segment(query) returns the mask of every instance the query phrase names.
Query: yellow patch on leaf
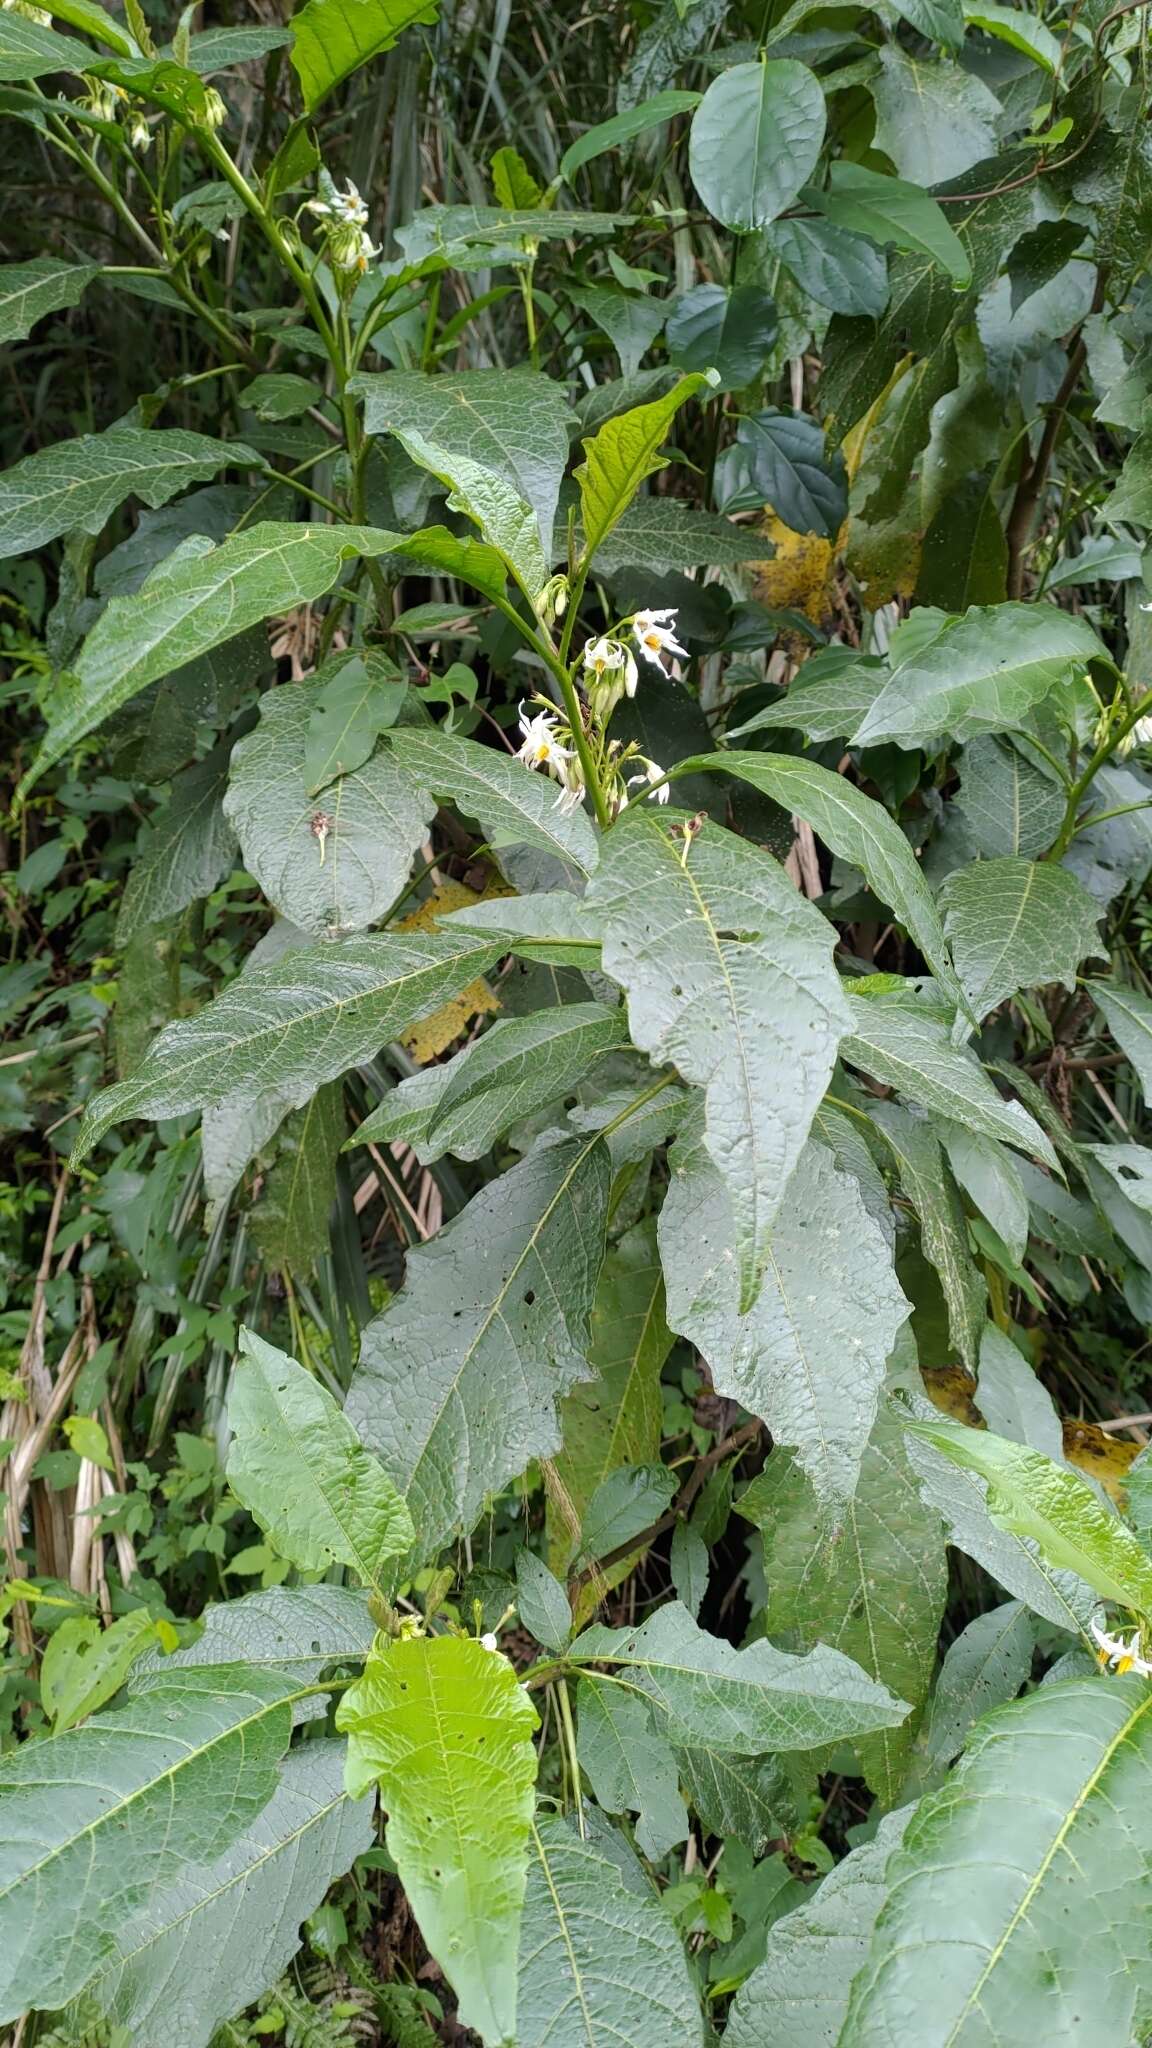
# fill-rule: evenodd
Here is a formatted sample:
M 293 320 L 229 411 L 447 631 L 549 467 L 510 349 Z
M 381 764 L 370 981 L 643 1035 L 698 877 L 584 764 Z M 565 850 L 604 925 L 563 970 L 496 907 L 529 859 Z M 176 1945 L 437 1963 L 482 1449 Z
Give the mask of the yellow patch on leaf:
M 1064 1454 L 1069 1464 L 1096 1481 L 1122 1506 L 1126 1473 L 1142 1447 L 1135 1442 L 1121 1441 L 1095 1423 L 1065 1418 L 1061 1422 Z M 979 1428 L 986 1426 L 976 1405 L 976 1381 L 962 1368 L 921 1369 L 926 1393 L 938 1409 L 962 1423 Z
M 498 1013 L 500 1004 L 486 980 L 478 978 L 450 1001 L 402 1034 L 401 1042 L 419 1065 L 426 1065 L 446 1050 L 478 1016 Z M 481 893 L 453 880 L 443 882 L 412 912 L 396 923 L 393 930 L 434 930 L 440 917 L 484 901 L 511 896 L 517 893 L 494 871 Z

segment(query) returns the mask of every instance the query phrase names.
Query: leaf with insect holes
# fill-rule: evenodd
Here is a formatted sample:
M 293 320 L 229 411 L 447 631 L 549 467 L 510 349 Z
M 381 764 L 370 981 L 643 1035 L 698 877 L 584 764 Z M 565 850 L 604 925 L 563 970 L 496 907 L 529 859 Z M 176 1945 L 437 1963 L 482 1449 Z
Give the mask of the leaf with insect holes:
M 517 1959 L 535 1794 L 537 1716 L 508 1659 L 471 1638 L 442 1636 L 390 1642 L 380 1637 L 361 1680 L 345 1693 L 337 1709 L 337 1727 L 349 1736 L 347 1787 L 355 1798 L 377 1783 L 388 1819 L 386 1841 L 425 1941 L 457 1994 L 460 2018 L 494 2048 L 515 2038 Z
M 706 1089 L 706 1143 L 732 1200 L 741 1310 L 755 1302 L 768 1258 L 771 1229 L 834 1065 L 838 1043 L 851 1019 L 831 961 L 832 929 L 795 889 L 774 859 L 709 822 L 687 847 L 649 814 L 628 811 L 607 839 L 588 900 L 605 918 L 604 970 L 626 989 L 633 1042 L 658 1063 L 674 1062 L 684 1078 Z
M 588 1323 L 603 1252 L 611 1169 L 607 1145 L 596 1139 L 544 1147 L 485 1187 L 435 1238 L 409 1252 L 404 1288 L 365 1330 L 345 1412 L 409 1503 L 421 1558 L 433 1557 L 457 1526 L 470 1532 L 488 1497 L 521 1473 L 533 1457 L 550 1455 L 560 1446 L 555 1402 L 575 1381 L 588 1377 Z

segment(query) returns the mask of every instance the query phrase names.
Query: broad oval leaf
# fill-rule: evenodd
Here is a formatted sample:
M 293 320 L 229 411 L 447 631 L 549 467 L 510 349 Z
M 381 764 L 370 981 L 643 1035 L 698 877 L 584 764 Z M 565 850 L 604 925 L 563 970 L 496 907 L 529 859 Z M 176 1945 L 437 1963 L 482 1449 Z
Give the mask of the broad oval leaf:
M 533 1831 L 520 1951 L 517 2039 L 520 2048 L 616 2048 L 623 2041 L 647 2048 L 697 2048 L 703 2036 L 699 2003 L 677 1931 L 624 1839 L 592 1815 L 583 1835 L 573 1820 L 542 1818 Z
M 532 1154 L 485 1189 L 434 1239 L 410 1252 L 404 1288 L 392 1305 L 367 1326 L 345 1411 L 360 1437 L 377 1455 L 410 1504 L 421 1558 L 431 1557 L 458 1526 L 471 1530 L 487 1497 L 523 1471 L 532 1457 L 554 1453 L 559 1441 L 555 1403 L 574 1382 L 588 1376 L 588 1324 L 603 1252 L 611 1168 L 606 1145 L 596 1140 L 551 1146 Z
M 425 1940 L 457 1993 L 461 2023 L 476 2029 L 490 2048 L 499 2048 L 516 2034 L 517 1958 L 534 1800 L 536 1714 L 509 1661 L 472 1638 L 443 1637 L 378 1642 L 362 1679 L 344 1695 L 337 1710 L 337 1727 L 349 1735 L 348 1788 L 355 1798 L 377 1783 L 388 1819 L 386 1840 Z
M 747 1313 L 740 1313 L 731 1210 L 722 1179 L 698 1138 L 687 1128 L 671 1154 L 672 1179 L 658 1226 L 671 1327 L 696 1345 L 709 1365 L 714 1387 L 766 1421 L 776 1440 L 792 1447 L 822 1502 L 832 1503 L 852 1497 L 889 1355 L 910 1308 L 896 1279 L 890 1248 L 852 1176 L 839 1172 L 824 1147 L 810 1143 L 788 1183 L 785 1203 L 769 1238 L 769 1260 L 759 1298 Z
M 996 1435 L 942 1419 L 907 1423 L 908 1431 L 955 1462 L 976 1472 L 989 1483 L 989 1512 L 998 1526 L 1021 1537 L 1032 1538 L 1052 1565 L 1077 1573 L 1105 1599 L 1152 1615 L 1152 1563 L 1135 1537 L 1117 1517 L 1102 1506 L 1093 1491 L 1079 1475 L 1041 1453 Z
M 383 1468 L 361 1442 L 329 1392 L 298 1363 L 250 1331 L 241 1330 L 239 1356 L 229 1402 L 229 1423 L 234 1434 L 227 1467 L 231 1492 L 248 1508 L 280 1555 L 304 1570 L 322 1571 L 332 1564 L 350 1565 L 364 1584 L 382 1591 L 389 1566 L 409 1549 L 415 1536 L 409 1512 Z
M 920 1803 L 884 1875 L 889 1894 L 876 1922 L 870 1956 L 854 1983 L 841 2048 L 880 2048 L 906 2036 L 908 2014 L 915 2013 L 917 2048 L 970 2048 L 1019 2039 L 1022 2022 L 1043 2038 L 1108 2048 L 1134 2038 L 1135 2023 L 1152 1998 L 1152 1968 L 1143 1934 L 1152 1879 L 1145 1822 L 1147 1786 L 1152 1765 L 1152 1688 L 1140 1680 L 1098 1678 L 1051 1684 L 989 1716 L 943 1787 Z
M 76 1142 L 76 1158 L 82 1158 L 110 1125 L 131 1116 L 169 1116 L 219 1101 L 241 1089 L 255 1093 L 274 1088 L 288 1106 L 306 1101 L 316 1088 L 377 1051 L 408 1024 L 437 1007 L 484 972 L 507 947 L 478 935 L 438 933 L 357 938 L 300 948 L 239 978 L 196 1016 L 165 1027 L 129 1079 L 101 1092 L 89 1105 Z
M 840 159 L 830 164 L 828 189 L 809 185 L 802 196 L 805 202 L 816 207 L 835 225 L 866 236 L 881 245 L 925 255 L 945 269 L 959 289 L 971 283 L 972 267 L 967 251 L 940 206 L 921 186 Z
M 954 741 L 1007 730 L 1021 724 L 1029 711 L 1079 668 L 1106 657 L 1103 646 L 1086 621 L 1046 604 L 1013 603 L 971 608 L 961 615 L 939 614 L 935 631 L 903 640 L 895 636 L 889 677 L 852 736 L 855 744 L 872 746 L 888 740 L 908 749 L 945 736 Z
M 1058 981 L 1071 991 L 1080 961 L 1102 950 L 1097 928 L 1102 910 L 1070 870 L 1052 863 L 1008 858 L 972 863 L 948 875 L 941 892 L 946 932 L 959 975 L 975 1014 L 981 1019 L 1016 991 Z
M 192 1861 L 208 1861 L 223 1853 L 272 1797 L 291 1728 L 294 1681 L 266 1672 L 206 1667 L 181 1673 L 158 1671 L 152 1682 L 139 1681 L 131 1704 L 48 1741 L 23 1744 L 0 1761 L 0 2018 L 13 2021 L 28 2007 L 56 2009 L 77 1994 L 95 1971 L 114 1959 L 117 1934 L 126 1916 Z
M 690 139 L 690 168 L 693 181 L 707 209 L 726 226 L 744 232 L 768 226 L 795 198 L 817 164 L 826 124 L 824 93 L 809 68 L 790 58 L 732 65 L 712 82 L 693 118 Z
M 792 886 L 773 857 L 708 823 L 687 850 L 647 813 L 628 813 L 607 838 L 588 901 L 605 917 L 604 969 L 627 990 L 632 1041 L 657 1062 L 673 1061 L 684 1078 L 706 1088 L 706 1143 L 732 1197 L 741 1310 L 755 1302 L 768 1257 L 771 1229 L 828 1081 L 849 1015 L 831 960 L 832 929 Z
M 381 920 L 403 889 L 436 806 L 385 748 L 332 782 L 316 797 L 309 792 L 306 761 L 313 720 L 327 685 L 309 680 L 281 686 L 260 698 L 260 724 L 234 747 L 224 811 L 238 840 L 245 865 L 276 910 L 302 930 L 318 936 L 348 933 Z
M 777 338 L 779 325 L 773 300 L 761 285 L 726 286 L 701 284 L 677 299 L 667 320 L 666 343 L 670 359 L 687 371 L 716 370 L 719 380 L 716 390 L 740 390 L 758 376 Z

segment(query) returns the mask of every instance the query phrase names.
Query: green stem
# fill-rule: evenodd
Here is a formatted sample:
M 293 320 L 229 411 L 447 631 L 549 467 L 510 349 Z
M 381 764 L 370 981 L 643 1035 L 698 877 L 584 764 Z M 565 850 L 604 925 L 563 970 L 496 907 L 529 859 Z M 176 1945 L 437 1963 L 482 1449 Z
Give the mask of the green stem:
M 345 364 L 331 324 L 312 279 L 286 241 L 277 222 L 245 177 L 213 130 L 201 127 L 195 132 L 203 150 L 256 222 L 284 268 L 297 286 L 337 373 L 342 391 L 345 380 Z
M 1082 799 L 1099 770 L 1115 752 L 1127 735 L 1152 707 L 1152 690 L 1148 690 L 1137 702 L 1122 721 L 1108 732 L 1095 750 L 1082 774 L 1073 781 L 1069 791 L 1064 818 L 1056 840 L 1045 858 L 1050 861 L 1060 861 L 1078 830 L 1077 815 Z
M 581 1838 L 586 1835 L 580 1783 L 580 1768 L 577 1751 L 576 1735 L 566 1681 L 560 1676 L 555 1688 L 574 1801 Z

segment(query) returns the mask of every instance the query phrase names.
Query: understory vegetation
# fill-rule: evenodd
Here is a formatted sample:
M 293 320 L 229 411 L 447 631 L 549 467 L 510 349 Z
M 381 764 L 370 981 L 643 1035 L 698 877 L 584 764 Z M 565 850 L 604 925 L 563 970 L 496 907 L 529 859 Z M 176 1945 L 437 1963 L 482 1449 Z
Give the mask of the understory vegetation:
M 0 854 L 0 1120 L 0 2024 L 9 2048 L 467 2048 L 1032 2048 L 1133 2048 L 1152 2039 L 1152 825 L 1152 199 L 1147 0 L 877 0 L 870 6 L 765 0 L 267 0 L 176 9 L 165 0 L 2 0 L 0 649 L 8 779 Z

